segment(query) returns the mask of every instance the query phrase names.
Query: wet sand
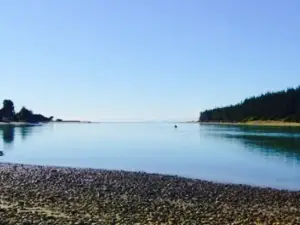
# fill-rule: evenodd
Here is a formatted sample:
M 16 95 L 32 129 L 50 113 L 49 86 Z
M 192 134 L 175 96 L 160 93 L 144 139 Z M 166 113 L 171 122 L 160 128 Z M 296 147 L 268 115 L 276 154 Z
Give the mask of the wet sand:
M 296 192 L 266 188 L 260 188 L 243 185 L 220 184 L 206 181 L 189 179 L 180 177 L 136 172 L 113 171 L 89 169 L 80 169 L 34 166 L 11 164 L 0 164 L 0 224 L 21 224 L 25 225 L 36 224 L 75 224 L 79 225 L 90 224 L 117 224 L 122 225 L 166 224 L 170 225 L 207 224 L 221 225 L 226 224 L 274 224 L 293 225 L 300 224 L 300 191 Z

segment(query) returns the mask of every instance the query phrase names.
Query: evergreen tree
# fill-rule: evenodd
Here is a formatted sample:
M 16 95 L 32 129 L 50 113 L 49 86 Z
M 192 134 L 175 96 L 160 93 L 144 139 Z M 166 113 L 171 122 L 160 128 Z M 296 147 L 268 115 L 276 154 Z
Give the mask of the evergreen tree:
M 300 122 L 300 86 L 295 89 L 290 88 L 285 91 L 274 92 L 270 92 L 260 95 L 262 96 L 247 98 L 242 102 L 238 104 L 221 108 L 216 108 L 211 110 L 207 110 L 200 113 L 199 122 L 242 122 L 254 120 L 282 120 L 292 122 Z

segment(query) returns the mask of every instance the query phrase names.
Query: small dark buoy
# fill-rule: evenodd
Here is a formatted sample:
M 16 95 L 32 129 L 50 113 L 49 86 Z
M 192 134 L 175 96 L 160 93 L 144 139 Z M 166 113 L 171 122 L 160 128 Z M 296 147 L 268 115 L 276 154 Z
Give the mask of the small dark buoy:
M 4 155 L 3 151 L 0 151 L 0 156 L 3 156 Z
M 173 127 L 177 128 L 177 125 L 176 125 Z

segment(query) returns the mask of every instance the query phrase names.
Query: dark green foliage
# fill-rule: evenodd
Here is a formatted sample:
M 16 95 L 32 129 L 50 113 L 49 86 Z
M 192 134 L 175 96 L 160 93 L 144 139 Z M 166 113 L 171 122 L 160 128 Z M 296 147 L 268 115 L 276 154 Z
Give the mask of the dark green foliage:
M 24 107 L 23 106 L 19 113 L 17 113 L 16 117 L 18 121 L 26 122 L 27 120 L 33 116 L 33 112 L 32 111 L 27 109 Z
M 48 122 L 52 120 L 54 118 L 52 117 L 46 117 L 40 114 L 35 114 L 30 110 L 24 107 L 23 106 L 19 113 L 15 113 L 14 106 L 13 102 L 10 100 L 4 100 L 3 103 L 3 107 L 4 108 L 0 109 L 0 121 L 11 122 L 15 121 L 20 122 L 28 122 L 33 123 L 44 122 Z
M 5 99 L 3 102 L 3 107 L 0 111 L 0 116 L 3 121 L 12 121 L 15 115 L 14 106 L 13 102 L 11 100 Z
M 283 120 L 289 122 L 300 122 L 300 86 L 295 89 L 291 88 L 285 91 L 275 92 L 269 92 L 260 96 L 256 97 L 247 98 L 241 103 L 231 106 L 209 110 L 200 113 L 199 122 L 241 122 L 257 120 Z
M 53 118 L 54 117 L 50 117 L 48 118 L 40 114 L 35 114 L 30 110 L 24 107 L 23 106 L 19 113 L 16 114 L 16 117 L 17 121 L 24 122 L 36 123 L 39 122 L 47 122 L 52 120 Z

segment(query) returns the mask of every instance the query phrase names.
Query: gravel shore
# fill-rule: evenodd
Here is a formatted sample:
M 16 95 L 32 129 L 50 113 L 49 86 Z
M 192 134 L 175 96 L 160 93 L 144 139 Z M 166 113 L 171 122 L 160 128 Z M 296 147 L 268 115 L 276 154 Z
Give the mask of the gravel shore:
M 14 164 L 0 164 L 0 224 L 21 224 L 25 225 L 36 224 L 73 224 L 82 225 L 86 224 L 97 225 L 111 224 L 127 225 L 166 224 L 170 225 L 207 224 L 223 225 L 228 224 L 274 224 L 293 225 L 300 224 L 300 191 L 296 192 L 253 187 L 242 185 L 220 184 L 206 181 L 189 179 L 180 177 L 135 172 L 113 171 L 89 169 L 80 169 L 19 165 Z

